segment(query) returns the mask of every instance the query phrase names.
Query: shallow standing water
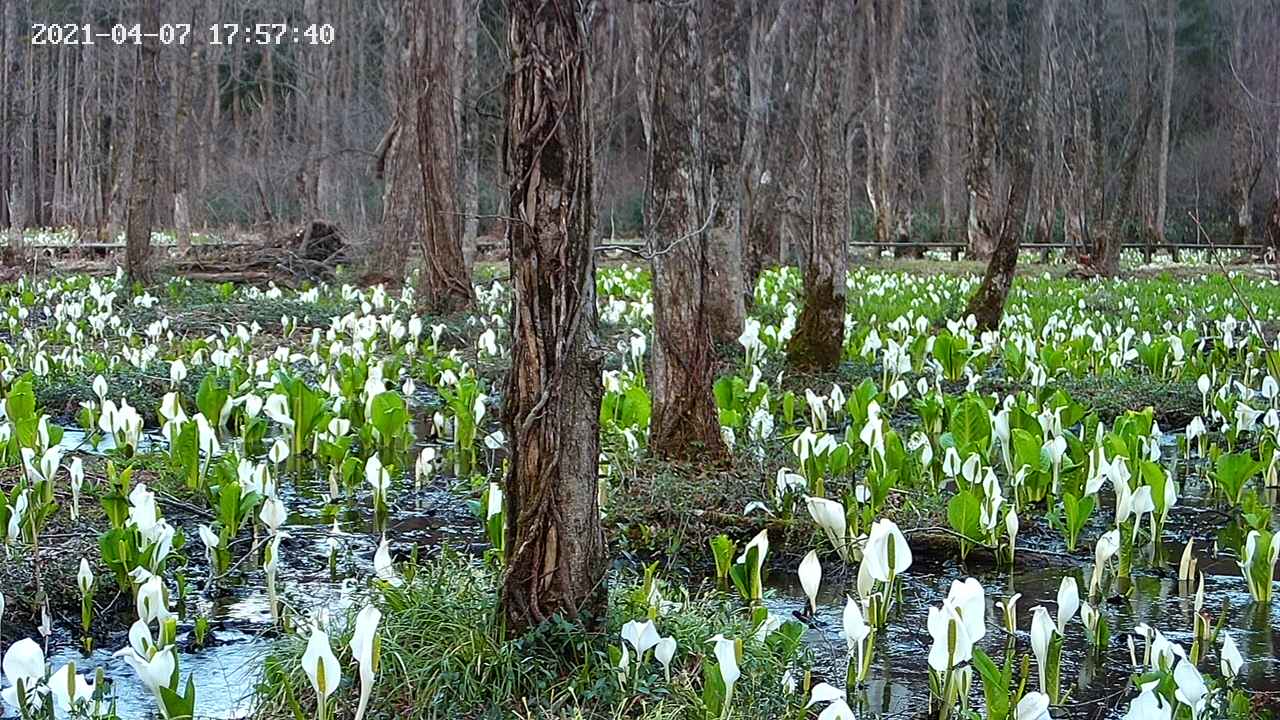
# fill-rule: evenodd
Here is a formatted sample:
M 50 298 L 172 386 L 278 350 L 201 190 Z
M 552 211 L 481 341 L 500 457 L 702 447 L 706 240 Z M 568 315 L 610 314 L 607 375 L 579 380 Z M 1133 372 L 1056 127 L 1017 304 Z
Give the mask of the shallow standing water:
M 1216 625 L 1224 614 L 1223 632 L 1231 633 L 1246 661 L 1239 680 L 1254 691 L 1280 693 L 1280 603 L 1254 603 L 1234 558 L 1210 555 L 1217 526 L 1203 522 L 1206 510 L 1213 508 L 1202 482 L 1182 477 L 1183 493 L 1166 524 L 1161 563 L 1154 561 L 1152 547 L 1136 551 L 1130 597 L 1113 596 L 1099 605 L 1111 628 L 1108 648 L 1096 658 L 1086 639 L 1079 612 L 1068 625 L 1062 657 L 1062 688 L 1071 718 L 1119 718 L 1135 692 L 1127 639 L 1137 625 L 1145 623 L 1191 652 L 1196 584 L 1178 581 L 1178 561 L 1186 545 L 1171 536 L 1195 537 L 1194 552 L 1205 586 L 1203 610 Z M 929 606 L 941 604 L 953 580 L 975 577 L 986 589 L 987 634 L 980 645 L 999 664 L 1003 663 L 1006 641 L 1002 611 L 994 604 L 1020 592 L 1015 653 L 1032 657 L 1027 689 L 1039 689 L 1029 636 L 1033 608 L 1043 604 L 1056 620 L 1058 590 L 1063 577 L 1074 576 L 1085 600 L 1092 569 L 1092 545 L 1113 514 L 1114 499 L 1107 499 L 1095 514 L 1074 555 L 1066 553 L 1059 537 L 1054 546 L 1031 547 L 1020 544 L 1014 568 L 995 568 L 984 562 L 963 563 L 956 557 L 917 554 L 913 565 L 903 576 L 903 603 L 899 612 L 877 636 L 874 663 L 864 688 L 851 694 L 851 703 L 865 717 L 924 717 L 929 701 L 928 652 L 932 642 L 926 626 Z M 846 595 L 855 593 L 852 570 L 846 587 L 823 585 L 817 612 L 805 639 L 817 658 L 816 676 L 842 688 L 848 654 L 841 624 Z M 768 601 L 771 611 L 785 617 L 805 611 L 808 602 L 794 572 L 772 576 L 773 597 Z M 1203 649 L 1200 670 L 1218 675 L 1218 647 Z M 976 677 L 970 703 L 981 709 L 980 681 Z M 1015 683 L 1020 662 L 1015 661 Z M 1137 638 L 1139 655 L 1144 644 Z
M 394 479 L 389 494 L 390 508 L 381 533 L 377 529 L 367 486 L 360 486 L 354 499 L 327 505 L 328 482 L 324 479 L 284 479 L 277 492 L 289 511 L 277 579 L 278 597 L 286 615 L 295 621 L 322 607 L 335 617 L 364 597 L 380 535 L 385 534 L 398 565 L 414 548 L 422 558 L 446 546 L 463 549 L 473 547 L 483 533 L 463 501 L 448 488 L 449 477 L 437 476 L 433 483 L 416 490 L 411 475 Z M 278 632 L 272 619 L 269 601 L 260 571 L 261 547 L 250 558 L 243 557 L 250 546 L 246 537 L 233 554 L 232 569 L 216 591 L 206 592 L 205 567 L 189 570 L 186 616 L 180 620 L 178 640 L 181 688 L 189 675 L 195 675 L 197 717 L 231 720 L 253 716 L 253 693 L 261 677 L 263 662 Z M 157 718 L 156 702 L 129 665 L 112 654 L 129 643 L 123 632 L 116 633 L 109 645 L 97 647 L 86 657 L 80 650 L 80 638 L 66 629 L 79 629 L 79 618 L 56 618 L 47 661 L 55 669 L 70 661 L 91 680 L 96 668 L 103 668 L 119 718 Z M 66 430 L 61 445 L 69 451 L 104 453 L 113 447 L 109 437 L 92 449 L 78 430 Z M 208 619 L 210 627 L 204 646 L 196 649 L 191 627 L 200 615 Z M 202 557 L 204 549 L 191 526 L 185 553 L 190 557 Z M 336 575 L 329 574 L 330 537 L 338 541 Z M 158 435 L 144 435 L 144 444 L 165 442 Z M 0 708 L 0 717 L 8 717 L 9 708 Z M 335 518 L 340 532 L 332 532 Z
M 1056 614 L 1056 594 L 1062 578 L 1071 573 L 1082 589 L 1088 588 L 1090 545 L 1110 517 L 1112 504 L 1104 502 L 1081 539 L 1081 552 L 1066 558 L 1062 546 L 1021 547 L 1013 570 L 920 553 L 903 578 L 903 606 L 878 635 L 870 679 L 849 698 L 861 717 L 924 717 L 929 705 L 927 655 L 931 641 L 926 629 L 928 606 L 941 602 L 953 580 L 975 576 L 987 591 L 987 635 L 981 645 L 999 664 L 1003 659 L 1006 639 L 997 602 L 1019 592 L 1017 654 L 1030 654 L 1029 631 L 1033 607 L 1043 604 Z M 354 500 L 326 506 L 327 481 L 314 478 L 281 482 L 279 492 L 289 511 L 278 581 L 281 601 L 291 617 L 320 606 L 336 615 L 361 599 L 380 537 L 365 486 Z M 252 716 L 253 692 L 276 630 L 255 558 L 246 559 L 222 592 L 211 598 L 203 596 L 203 578 L 193 578 L 188 611 L 179 636 L 181 674 L 196 676 L 198 716 L 228 720 Z M 1103 604 L 1113 637 L 1100 659 L 1091 656 L 1078 614 L 1068 627 L 1063 655 L 1062 684 L 1071 718 L 1119 718 L 1132 695 L 1127 634 L 1139 623 L 1149 624 L 1190 650 L 1194 589 L 1176 581 L 1176 563 L 1183 546 L 1166 539 L 1163 556 L 1173 563 L 1157 569 L 1135 561 L 1132 597 Z M 1199 568 L 1205 577 L 1205 609 L 1216 623 L 1221 612 L 1246 661 L 1240 680 L 1255 690 L 1280 691 L 1280 606 L 1253 604 L 1233 558 L 1207 556 L 1215 526 L 1204 523 L 1200 511 L 1209 506 L 1196 482 L 1183 480 L 1185 496 L 1171 516 L 1165 535 L 1196 536 Z M 385 534 L 398 561 L 415 548 L 424 557 L 443 546 L 478 549 L 482 531 L 463 500 L 449 490 L 445 477 L 417 490 L 409 476 L 394 479 Z M 111 647 L 98 648 L 88 659 L 77 652 L 77 638 L 55 632 L 53 667 L 74 660 L 80 673 L 101 666 L 110 681 L 121 718 L 155 717 L 155 702 L 128 665 L 110 653 L 128 642 L 122 637 Z M 847 589 L 826 581 L 806 641 L 816 658 L 815 678 L 842 687 L 847 656 L 840 623 L 846 592 L 853 593 L 851 572 Z M 803 611 L 808 603 L 792 570 L 772 573 L 770 611 L 785 617 Z M 192 648 L 189 627 L 199 614 L 211 620 L 207 647 Z M 329 538 L 339 541 L 336 577 L 329 573 Z M 1217 666 L 1217 648 L 1205 653 L 1202 670 Z M 62 443 L 73 448 L 81 442 L 71 430 Z M 972 701 L 981 708 L 980 683 L 975 681 Z M 1027 688 L 1036 688 L 1035 665 L 1032 661 Z M 186 552 L 202 552 L 197 538 Z M 335 516 L 341 532 L 331 533 Z

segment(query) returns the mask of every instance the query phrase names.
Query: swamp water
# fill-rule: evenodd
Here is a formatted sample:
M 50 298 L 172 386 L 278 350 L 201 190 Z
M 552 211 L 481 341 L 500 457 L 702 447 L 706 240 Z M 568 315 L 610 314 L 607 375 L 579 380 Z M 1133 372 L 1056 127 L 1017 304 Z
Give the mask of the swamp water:
M 1006 639 L 997 602 L 1019 592 L 1016 653 L 1030 655 L 1029 630 L 1033 608 L 1041 604 L 1056 613 L 1056 596 L 1062 577 L 1073 574 L 1082 590 L 1088 587 L 1092 541 L 1102 531 L 1099 516 L 1110 517 L 1110 501 L 1102 503 L 1076 554 L 1068 556 L 1054 533 L 1037 548 L 1034 539 L 1020 545 L 1015 569 L 999 569 L 974 558 L 970 563 L 921 551 L 903 578 L 903 603 L 876 639 L 874 661 L 865 687 L 850 694 L 850 704 L 861 717 L 925 718 L 930 707 L 926 658 L 931 642 L 926 626 L 928 608 L 944 598 L 952 580 L 974 577 L 987 589 L 987 635 L 980 645 L 1000 664 L 1004 657 Z M 204 577 L 192 578 L 178 640 L 181 675 L 196 677 L 198 717 L 230 720 L 253 716 L 253 693 L 276 631 L 260 573 L 242 579 L 234 566 L 226 588 L 212 598 L 203 593 Z M 328 485 L 320 478 L 304 483 L 282 482 L 278 493 L 290 511 L 277 582 L 281 604 L 294 619 L 314 608 L 326 608 L 335 616 L 363 598 L 379 539 L 369 497 L 342 504 L 336 512 L 324 503 Z M 1190 650 L 1195 587 L 1177 581 L 1177 560 L 1184 547 L 1166 540 L 1163 568 L 1135 562 L 1132 597 L 1103 603 L 1112 634 L 1110 646 L 1096 659 L 1086 643 L 1078 613 L 1068 626 L 1063 654 L 1062 685 L 1070 718 L 1119 718 L 1133 695 L 1127 635 L 1141 622 L 1161 630 L 1170 640 Z M 1253 604 L 1234 559 L 1207 556 L 1217 526 L 1201 520 L 1210 506 L 1201 483 L 1183 478 L 1185 496 L 1172 512 L 1165 535 L 1196 536 L 1196 553 L 1205 581 L 1204 610 L 1233 635 L 1246 661 L 1240 680 L 1255 691 L 1280 693 L 1280 603 Z M 393 479 L 385 531 L 394 556 L 401 561 L 414 549 L 425 560 L 446 546 L 480 554 L 484 533 L 463 499 L 452 493 L 442 480 L 415 490 L 411 476 Z M 111 654 L 128 643 L 122 632 L 87 658 L 77 651 L 79 639 L 64 628 L 77 626 L 71 617 L 62 620 L 51 639 L 53 668 L 74 660 L 79 673 L 102 667 L 122 718 L 157 718 L 154 699 L 123 660 Z M 846 593 L 854 593 L 852 571 L 844 588 L 826 580 L 804 641 L 815 656 L 814 679 L 842 687 L 847 656 L 841 623 Z M 792 568 L 772 570 L 766 605 L 784 619 L 804 613 L 808 604 Z M 190 625 L 200 615 L 211 625 L 203 647 L 195 649 Z M 245 557 L 244 539 L 235 554 L 244 573 L 255 573 L 260 549 Z M 62 442 L 69 450 L 88 451 L 77 432 L 68 431 Z M 329 573 L 330 538 L 338 542 L 337 576 Z M 187 555 L 203 551 L 191 526 Z M 981 708 L 980 682 L 975 680 L 971 697 L 974 708 Z M 1036 667 L 1032 659 L 1027 689 L 1036 689 Z M 1217 647 L 1204 653 L 1216 665 Z M 341 532 L 331 532 L 335 516 Z

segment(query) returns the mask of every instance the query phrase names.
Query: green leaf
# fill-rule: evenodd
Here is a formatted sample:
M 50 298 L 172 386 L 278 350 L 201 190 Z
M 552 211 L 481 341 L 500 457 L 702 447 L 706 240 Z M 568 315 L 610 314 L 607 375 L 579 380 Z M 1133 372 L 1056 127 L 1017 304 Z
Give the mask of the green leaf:
M 710 544 L 717 570 L 717 577 L 723 580 L 727 577 L 733 561 L 733 557 L 736 552 L 736 543 L 729 539 L 727 535 L 721 534 L 710 540 Z
M 706 720 L 717 720 L 721 718 L 726 698 L 726 688 L 718 664 L 710 659 L 705 659 L 702 666 L 703 670 L 703 680 L 704 688 L 702 697 Z
M 1008 716 L 1011 702 L 1010 697 L 1010 678 L 980 647 L 974 647 L 973 652 L 973 665 L 983 682 L 983 688 L 987 711 L 987 720 L 1005 720 Z M 1011 666 L 1007 666 L 1006 670 L 1011 670 Z
M 1239 504 L 1246 483 L 1262 470 L 1263 464 L 1253 458 L 1252 452 L 1241 452 L 1220 455 L 1217 459 L 1215 464 L 1214 481 L 1226 497 L 1234 503 Z
M 222 409 L 228 398 L 228 391 L 217 383 L 216 373 L 211 372 L 204 377 L 198 389 L 196 398 L 197 406 L 210 424 L 216 426 L 221 418 Z
M 396 391 L 388 391 L 375 395 L 370 404 L 370 416 L 368 420 L 377 429 L 383 445 L 389 445 L 402 435 L 412 420 L 403 399 Z
M 185 691 L 181 696 L 167 687 L 160 687 L 159 691 L 165 711 L 165 716 L 171 720 L 189 720 L 195 716 L 195 689 L 193 677 L 189 674 Z
M 968 397 L 953 410 L 949 429 L 956 442 L 958 451 L 963 459 L 973 452 L 985 455 L 990 443 L 992 429 L 987 407 L 975 397 Z
M 1087 496 L 1082 499 L 1067 491 L 1062 497 L 1063 507 L 1066 519 L 1066 537 L 1068 550 L 1074 551 L 1080 533 L 1094 510 L 1096 502 L 1094 496 Z
M 979 500 L 970 490 L 964 490 L 953 496 L 947 506 L 947 517 L 952 529 L 961 535 L 976 542 L 981 538 L 982 531 L 980 519 L 981 515 L 981 505 Z

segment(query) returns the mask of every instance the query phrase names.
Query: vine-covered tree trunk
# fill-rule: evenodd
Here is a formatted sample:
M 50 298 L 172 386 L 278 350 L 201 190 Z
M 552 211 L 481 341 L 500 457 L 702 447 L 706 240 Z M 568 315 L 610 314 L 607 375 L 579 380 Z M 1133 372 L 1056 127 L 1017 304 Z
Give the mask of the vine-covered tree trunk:
M 788 359 L 794 366 L 812 369 L 831 369 L 839 364 L 843 351 L 846 295 L 848 224 L 846 140 L 843 116 L 843 73 L 848 43 L 846 29 L 853 19 L 838 11 L 849 6 L 835 0 L 814 0 L 817 39 L 810 82 L 805 146 L 811 179 L 807 211 L 808 225 L 801 234 L 804 245 L 804 304 L 788 347 Z
M 707 145 L 715 142 L 707 128 L 713 97 L 703 95 L 699 84 L 688 81 L 702 66 L 699 13 L 695 7 L 658 6 L 654 8 L 636 6 L 638 49 L 654 61 L 639 64 L 637 90 L 645 96 L 639 103 L 647 115 L 649 174 L 645 213 L 654 292 L 654 337 L 651 372 L 653 403 L 648 447 L 656 456 L 673 459 L 721 459 L 728 455 L 722 438 L 712 386 L 714 379 L 714 355 L 711 330 L 715 294 L 732 295 L 740 304 L 742 295 L 715 282 L 711 244 L 718 229 L 711 227 L 722 213 L 715 205 L 717 185 Z
M 455 311 L 469 306 L 475 298 L 462 246 L 463 227 L 459 201 L 458 138 L 452 76 L 458 71 L 451 32 L 456 16 L 452 3 L 439 0 L 416 0 L 418 16 L 413 88 L 418 89 L 416 121 L 418 160 L 422 181 L 423 215 L 421 243 L 423 262 L 420 292 L 427 307 L 437 312 Z
M 150 257 L 151 253 L 151 233 L 154 220 L 154 199 L 157 191 L 158 153 L 162 145 L 160 134 L 160 105 L 157 94 L 157 86 L 160 80 L 159 58 L 159 38 L 153 34 L 149 37 L 144 37 L 139 47 L 138 74 L 135 80 L 136 85 L 134 141 L 132 151 L 132 183 L 126 211 L 126 273 L 130 281 L 145 284 L 151 281 Z M 144 27 L 159 27 L 158 0 L 147 0 L 143 3 L 141 21 Z
M 557 615 L 595 625 L 605 609 L 605 545 L 597 501 L 602 354 L 596 342 L 595 275 L 592 242 L 592 173 L 587 41 L 584 13 L 577 0 L 511 0 L 509 7 L 510 74 L 508 82 L 506 146 L 512 220 L 509 230 L 510 266 L 512 282 L 512 361 L 504 397 L 503 419 L 511 453 L 506 481 L 507 563 L 500 599 L 509 634 L 518 634 Z

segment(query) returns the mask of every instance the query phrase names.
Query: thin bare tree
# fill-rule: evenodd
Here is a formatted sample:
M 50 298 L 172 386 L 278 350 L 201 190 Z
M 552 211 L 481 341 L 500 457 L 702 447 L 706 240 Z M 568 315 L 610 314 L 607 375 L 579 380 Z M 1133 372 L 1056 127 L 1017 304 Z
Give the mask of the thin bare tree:
M 131 155 L 132 183 L 128 201 L 126 221 L 126 275 L 132 283 L 150 284 L 152 278 L 151 257 L 151 236 L 154 225 L 155 199 L 157 188 L 159 155 L 163 150 L 161 135 L 161 105 L 158 99 L 158 87 L 162 81 L 159 61 L 160 49 L 158 32 L 146 33 L 138 46 L 134 96 L 135 122 Z M 159 28 L 159 0 L 143 0 L 140 20 L 143 28 Z

